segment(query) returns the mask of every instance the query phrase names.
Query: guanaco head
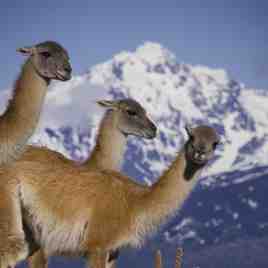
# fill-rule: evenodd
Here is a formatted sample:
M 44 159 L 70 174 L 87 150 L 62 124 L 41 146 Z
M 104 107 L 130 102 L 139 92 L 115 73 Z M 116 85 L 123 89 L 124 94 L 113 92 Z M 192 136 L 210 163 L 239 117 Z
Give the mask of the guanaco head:
M 157 128 L 153 122 L 149 119 L 144 108 L 136 101 L 132 99 L 124 99 L 118 100 L 113 101 L 107 100 L 103 100 L 96 102 L 100 105 L 109 109 L 116 117 L 117 127 L 119 131 L 125 135 L 133 135 L 149 139 L 153 139 L 156 136 Z
M 17 51 L 30 56 L 30 59 L 34 66 L 38 74 L 46 79 L 53 79 L 57 80 L 66 81 L 70 79 L 72 70 L 69 60 L 68 52 L 59 44 L 53 41 L 46 41 L 30 47 L 24 47 L 17 49 Z
M 204 165 L 211 159 L 216 148 L 219 143 L 219 137 L 214 129 L 208 126 L 202 125 L 194 128 L 192 128 L 188 126 L 187 125 L 186 130 L 189 136 L 189 139 L 186 145 L 186 154 L 188 159 L 194 163 L 200 165 Z

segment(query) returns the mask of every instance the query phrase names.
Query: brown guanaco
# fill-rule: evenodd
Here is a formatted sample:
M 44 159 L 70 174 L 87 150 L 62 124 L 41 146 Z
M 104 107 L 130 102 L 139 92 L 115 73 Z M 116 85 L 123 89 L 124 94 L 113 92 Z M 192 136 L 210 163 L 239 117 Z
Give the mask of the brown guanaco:
M 106 108 L 107 110 L 100 124 L 99 131 L 96 140 L 96 144 L 90 156 L 81 166 L 91 169 L 105 169 L 120 170 L 121 164 L 125 150 L 128 136 L 131 135 L 147 139 L 151 139 L 155 137 L 157 128 L 154 124 L 148 117 L 144 108 L 139 103 L 132 99 L 122 99 L 113 101 L 109 100 L 103 100 L 96 102 L 101 106 Z M 20 160 L 22 161 L 26 160 L 31 161 L 33 166 L 40 161 L 44 160 L 48 165 L 59 166 L 63 164 L 75 167 L 79 164 L 67 159 L 57 152 L 44 148 L 29 146 L 27 151 L 22 156 Z M 30 268 L 38 268 L 47 266 L 47 260 L 42 251 L 42 249 L 31 256 L 28 261 Z
M 89 170 L 82 168 L 63 165 L 57 167 L 45 165 L 43 160 L 33 166 L 31 161 L 18 161 L 11 167 L 0 170 L 0 180 L 4 180 L 3 185 L 9 186 L 0 190 L 1 201 L 0 214 L 0 237 L 7 237 L 1 245 L 0 252 L 1 263 L 8 257 L 20 256 L 16 261 L 26 255 L 25 244 L 22 222 L 24 221 L 33 234 L 35 240 L 44 250 L 46 255 L 80 255 L 87 256 L 90 260 L 92 267 L 96 266 L 96 257 L 100 253 L 107 258 L 109 252 L 125 246 L 141 246 L 146 237 L 155 231 L 165 220 L 179 209 L 192 190 L 202 169 L 212 157 L 220 138 L 212 127 L 200 126 L 193 128 L 187 128 L 189 138 L 173 162 L 156 183 L 150 187 L 141 185 L 134 182 L 129 178 L 118 172 L 110 170 Z M 13 242 L 13 247 L 6 247 L 6 241 Z
M 19 157 L 24 150 L 28 140 L 33 133 L 37 125 L 42 107 L 49 83 L 52 79 L 65 81 L 71 79 L 71 68 L 67 52 L 62 46 L 55 42 L 47 41 L 30 47 L 19 48 L 17 51 L 29 56 L 25 63 L 23 65 L 18 78 L 15 83 L 12 97 L 8 103 L 6 110 L 0 117 L 0 164 L 6 164 Z

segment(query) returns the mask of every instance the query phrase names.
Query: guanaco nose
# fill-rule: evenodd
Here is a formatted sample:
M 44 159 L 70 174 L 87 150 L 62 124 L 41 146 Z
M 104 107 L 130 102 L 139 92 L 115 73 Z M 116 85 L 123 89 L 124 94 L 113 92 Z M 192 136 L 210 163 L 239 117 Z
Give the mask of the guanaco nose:
M 68 72 L 66 73 L 71 73 L 72 72 L 72 68 L 70 64 L 68 64 L 64 66 L 64 71 Z
M 206 153 L 205 152 L 206 148 L 205 145 L 201 144 L 195 149 L 194 156 L 197 160 L 198 158 L 202 160 L 206 159 L 205 158 Z
M 152 131 L 156 136 L 157 130 L 157 128 L 155 124 L 153 122 L 152 125 Z

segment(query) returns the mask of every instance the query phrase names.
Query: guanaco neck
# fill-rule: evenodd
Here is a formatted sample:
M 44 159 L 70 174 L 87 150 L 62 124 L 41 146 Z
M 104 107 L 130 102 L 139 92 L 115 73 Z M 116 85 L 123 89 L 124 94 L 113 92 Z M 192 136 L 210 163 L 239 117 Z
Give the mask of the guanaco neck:
M 161 223 L 166 217 L 175 213 L 177 209 L 179 209 L 194 187 L 197 181 L 197 178 L 201 171 L 203 166 L 195 164 L 186 157 L 185 149 L 188 145 L 186 144 L 175 160 L 168 169 L 164 173 L 157 182 L 153 185 L 148 193 L 144 197 L 141 204 L 145 210 L 144 209 L 145 214 L 148 218 L 149 225 L 156 225 Z
M 83 165 L 92 168 L 105 169 L 120 170 L 121 164 L 124 154 L 127 141 L 127 137 L 119 129 L 117 123 L 117 118 L 113 110 L 110 110 L 105 113 L 104 117 L 101 122 L 98 135 L 97 134 L 96 144 L 90 157 L 85 161 Z
M 6 164 L 17 158 L 23 151 L 29 138 L 33 133 L 37 124 L 47 88 L 49 82 L 40 76 L 35 69 L 30 58 L 24 64 L 17 80 L 15 83 L 13 94 L 13 98 L 9 102 L 5 112 L 0 117 L 0 164 Z

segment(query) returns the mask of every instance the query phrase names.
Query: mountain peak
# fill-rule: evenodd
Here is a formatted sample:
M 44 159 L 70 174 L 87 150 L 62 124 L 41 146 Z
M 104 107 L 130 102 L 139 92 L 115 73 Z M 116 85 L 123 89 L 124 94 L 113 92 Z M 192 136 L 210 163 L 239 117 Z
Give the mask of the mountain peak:
M 136 50 L 132 52 L 124 51 L 119 53 L 113 57 L 113 61 L 117 63 L 129 61 L 133 63 L 134 62 L 141 62 L 145 64 L 147 64 L 151 66 L 168 63 L 173 64 L 176 60 L 176 58 L 174 54 L 160 44 L 158 43 L 146 41 L 143 45 L 138 46 Z
M 136 49 L 135 53 L 139 58 L 152 65 L 159 64 L 164 64 L 167 62 L 173 63 L 176 59 L 175 55 L 158 43 L 150 42 L 147 41 Z
M 217 82 L 222 84 L 223 85 L 229 82 L 230 80 L 230 78 L 227 73 L 224 69 L 213 69 L 206 66 L 200 65 L 194 66 L 193 73 L 201 79 L 201 78 L 208 79 L 210 78 Z

